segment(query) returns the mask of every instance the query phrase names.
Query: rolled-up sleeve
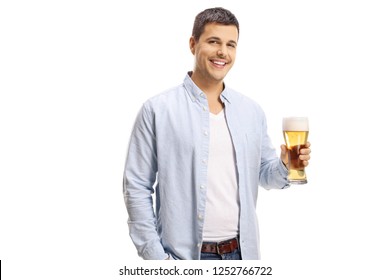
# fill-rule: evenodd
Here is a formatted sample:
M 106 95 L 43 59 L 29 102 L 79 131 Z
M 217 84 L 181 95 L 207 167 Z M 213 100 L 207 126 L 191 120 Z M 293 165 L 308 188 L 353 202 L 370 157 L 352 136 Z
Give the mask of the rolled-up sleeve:
M 154 185 L 156 180 L 157 168 L 156 139 L 153 118 L 150 109 L 146 102 L 138 115 L 135 122 L 129 144 L 128 152 L 125 166 L 123 184 L 123 193 L 125 202 L 129 217 L 128 220 L 129 232 L 140 256 L 145 259 L 163 259 L 167 256 L 161 243 L 156 227 L 156 218 L 154 212 L 152 195 L 154 192 Z
M 263 116 L 262 131 L 262 137 L 263 135 L 261 150 L 262 151 L 261 164 L 259 177 L 260 185 L 266 189 L 282 189 L 286 188 L 290 186 L 287 181 L 288 170 L 284 165 L 281 160 L 276 154 L 275 150 L 268 135 L 267 129 L 267 125 L 265 116 Z

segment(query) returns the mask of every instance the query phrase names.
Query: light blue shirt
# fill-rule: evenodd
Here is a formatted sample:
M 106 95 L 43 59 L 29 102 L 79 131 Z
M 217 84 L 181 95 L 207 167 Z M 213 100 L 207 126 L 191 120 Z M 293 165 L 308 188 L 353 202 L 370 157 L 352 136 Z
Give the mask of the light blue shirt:
M 141 257 L 145 259 L 164 259 L 169 254 L 176 259 L 200 259 L 207 189 L 207 172 L 209 149 L 209 111 L 206 95 L 195 84 L 187 74 L 183 83 L 152 98 L 145 102 L 136 119 L 131 136 L 125 168 L 123 189 L 125 202 L 129 216 L 128 222 L 130 235 Z M 287 178 L 287 170 L 276 153 L 267 134 L 266 118 L 262 109 L 253 100 L 225 86 L 220 98 L 224 104 L 227 124 L 230 131 L 235 152 L 238 177 L 240 214 L 239 219 L 239 231 L 242 259 L 260 259 L 258 226 L 256 212 L 256 207 L 259 184 L 267 189 L 288 187 Z M 151 197 L 155 190 L 156 194 L 155 208 Z

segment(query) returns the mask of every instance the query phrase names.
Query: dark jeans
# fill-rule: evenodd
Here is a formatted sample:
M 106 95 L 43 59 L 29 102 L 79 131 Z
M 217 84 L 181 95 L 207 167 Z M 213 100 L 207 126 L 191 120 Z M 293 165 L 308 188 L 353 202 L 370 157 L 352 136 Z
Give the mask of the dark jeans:
M 201 253 L 201 260 L 241 260 L 241 253 L 240 249 L 236 249 L 236 250 L 230 253 L 220 255 L 216 253 Z

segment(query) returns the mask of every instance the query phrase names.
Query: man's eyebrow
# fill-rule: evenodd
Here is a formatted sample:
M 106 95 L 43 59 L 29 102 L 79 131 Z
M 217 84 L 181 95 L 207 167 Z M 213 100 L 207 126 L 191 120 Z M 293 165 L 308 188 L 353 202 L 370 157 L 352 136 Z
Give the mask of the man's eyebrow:
M 216 40 L 220 41 L 221 39 L 220 38 L 215 36 L 210 36 L 212 37 L 208 37 L 207 40 Z

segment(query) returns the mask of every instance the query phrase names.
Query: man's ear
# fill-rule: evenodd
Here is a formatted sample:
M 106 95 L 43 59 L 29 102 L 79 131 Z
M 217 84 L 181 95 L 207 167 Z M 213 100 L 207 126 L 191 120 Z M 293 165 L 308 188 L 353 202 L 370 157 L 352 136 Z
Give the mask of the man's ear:
M 194 56 L 195 54 L 195 48 L 196 42 L 194 37 L 192 36 L 191 35 L 189 42 L 189 46 L 191 51 Z

